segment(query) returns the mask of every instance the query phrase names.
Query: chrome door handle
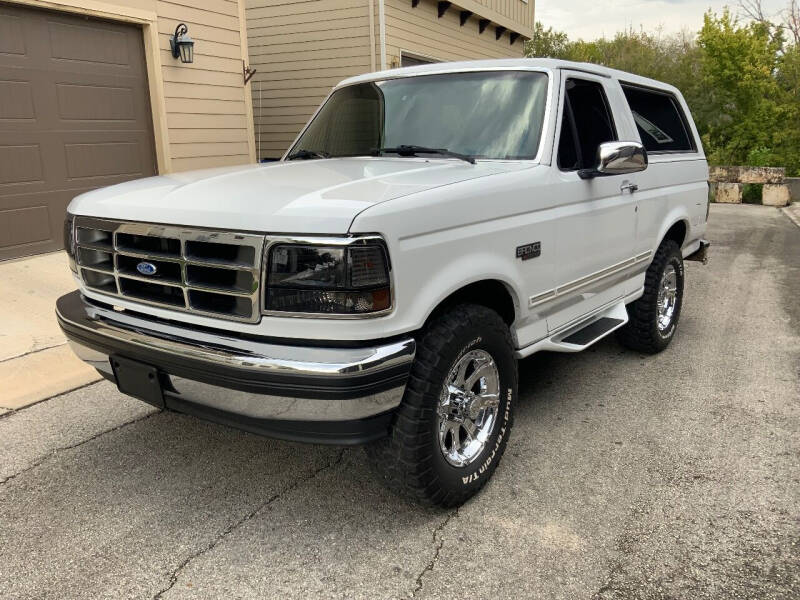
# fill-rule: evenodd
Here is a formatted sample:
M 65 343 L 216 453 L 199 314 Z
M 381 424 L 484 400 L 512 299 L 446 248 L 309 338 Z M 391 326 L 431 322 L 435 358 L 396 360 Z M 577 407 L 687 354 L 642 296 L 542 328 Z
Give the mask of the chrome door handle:
M 625 192 L 626 190 L 632 193 L 638 190 L 638 185 L 627 181 L 626 181 L 621 184 L 620 189 L 621 192 Z

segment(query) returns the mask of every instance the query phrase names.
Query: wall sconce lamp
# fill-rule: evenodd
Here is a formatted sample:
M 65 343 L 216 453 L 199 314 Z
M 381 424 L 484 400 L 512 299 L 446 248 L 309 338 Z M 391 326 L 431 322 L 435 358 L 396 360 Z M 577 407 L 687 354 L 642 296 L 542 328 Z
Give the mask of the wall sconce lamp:
M 176 28 L 174 35 L 170 39 L 170 44 L 172 52 L 172 56 L 176 58 L 180 57 L 182 63 L 193 63 L 193 49 L 194 41 L 188 35 L 188 28 L 184 23 L 180 23 Z

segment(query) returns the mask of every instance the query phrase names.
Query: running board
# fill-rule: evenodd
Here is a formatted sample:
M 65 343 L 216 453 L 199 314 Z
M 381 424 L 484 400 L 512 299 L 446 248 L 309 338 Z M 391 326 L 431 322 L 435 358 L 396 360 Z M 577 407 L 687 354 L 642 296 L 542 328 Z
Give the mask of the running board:
M 618 303 L 576 324 L 555 333 L 551 336 L 517 352 L 517 357 L 522 358 L 541 350 L 561 352 L 580 352 L 626 324 L 629 320 L 624 301 L 619 301 Z
M 624 320 L 608 317 L 601 317 L 601 318 L 562 339 L 561 343 L 586 347 L 600 339 L 611 332 L 615 329 L 624 324 Z

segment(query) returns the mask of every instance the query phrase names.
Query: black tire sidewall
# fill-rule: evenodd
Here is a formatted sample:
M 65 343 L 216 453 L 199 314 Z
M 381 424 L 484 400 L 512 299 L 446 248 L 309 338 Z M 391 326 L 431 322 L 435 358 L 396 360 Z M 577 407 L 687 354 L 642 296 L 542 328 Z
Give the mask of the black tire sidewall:
M 506 447 L 513 422 L 513 408 L 516 402 L 517 386 L 517 376 L 515 358 L 506 338 L 488 327 L 483 331 L 463 329 L 457 333 L 455 343 L 443 351 L 436 374 L 439 385 L 432 386 L 426 404 L 434 408 L 430 422 L 429 434 L 433 453 L 431 462 L 442 487 L 457 494 L 471 495 L 491 477 Z M 456 467 L 447 462 L 440 449 L 437 407 L 445 380 L 456 362 L 467 353 L 479 349 L 484 350 L 491 355 L 498 369 L 500 397 L 498 408 L 498 419 L 484 449 L 479 457 L 467 466 Z

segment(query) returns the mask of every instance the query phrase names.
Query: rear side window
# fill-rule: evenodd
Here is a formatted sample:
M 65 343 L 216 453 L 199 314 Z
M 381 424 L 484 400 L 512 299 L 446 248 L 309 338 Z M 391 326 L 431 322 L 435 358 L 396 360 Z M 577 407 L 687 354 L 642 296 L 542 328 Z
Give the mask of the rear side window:
M 648 153 L 671 152 L 691 152 L 696 150 L 684 114 L 674 96 L 669 93 L 622 84 L 622 88 L 634 117 L 641 140 Z

